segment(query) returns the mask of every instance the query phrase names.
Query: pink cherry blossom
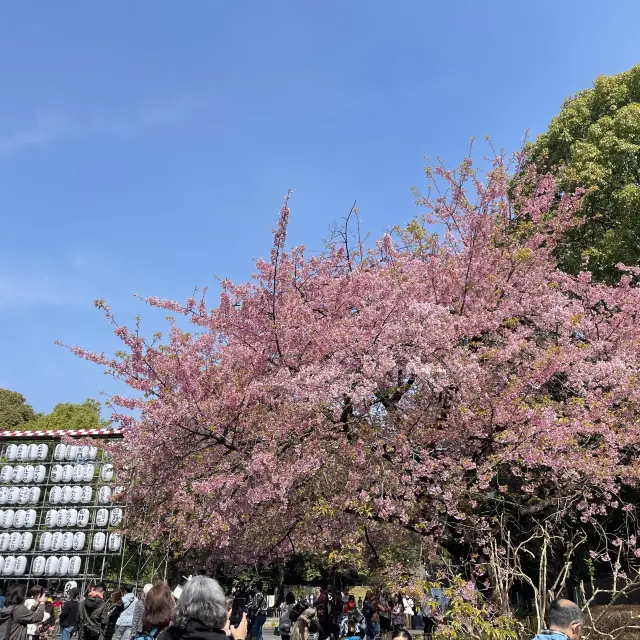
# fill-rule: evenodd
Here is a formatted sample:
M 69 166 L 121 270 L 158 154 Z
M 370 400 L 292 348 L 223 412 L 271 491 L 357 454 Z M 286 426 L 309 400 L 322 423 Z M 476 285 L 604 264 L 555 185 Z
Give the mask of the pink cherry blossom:
M 239 284 L 223 281 L 219 302 L 209 307 L 204 296 L 181 303 L 152 297 L 146 303 L 185 317 L 194 325 L 188 332 L 172 321 L 166 339 L 146 340 L 140 329 L 118 326 L 110 308 L 99 302 L 123 344 L 124 355 L 111 357 L 74 347 L 74 353 L 99 365 L 131 388 L 131 398 L 113 397 L 113 406 L 140 411 L 136 420 L 127 411 L 115 415 L 127 429 L 124 443 L 110 447 L 122 480 L 130 484 L 126 496 L 131 534 L 148 540 L 173 538 L 185 549 L 205 550 L 215 559 L 240 563 L 354 544 L 354 539 L 410 532 L 482 561 L 483 540 L 500 535 L 498 524 L 505 518 L 525 531 L 537 519 L 554 515 L 549 526 L 586 526 L 613 512 L 631 509 L 625 494 L 640 478 L 639 364 L 640 338 L 640 292 L 635 283 L 636 271 L 625 270 L 617 286 L 595 283 L 587 272 L 574 277 L 558 271 L 553 251 L 562 233 L 572 226 L 579 195 L 558 194 L 552 177 L 528 175 L 528 185 L 510 184 L 505 165 L 500 157 L 482 180 L 469 159 L 454 173 L 439 165 L 427 173 L 433 182 L 427 195 L 415 194 L 422 213 L 404 230 L 366 249 L 347 232 L 319 255 L 286 246 L 289 193 L 280 212 L 269 260 L 258 260 L 252 281 Z

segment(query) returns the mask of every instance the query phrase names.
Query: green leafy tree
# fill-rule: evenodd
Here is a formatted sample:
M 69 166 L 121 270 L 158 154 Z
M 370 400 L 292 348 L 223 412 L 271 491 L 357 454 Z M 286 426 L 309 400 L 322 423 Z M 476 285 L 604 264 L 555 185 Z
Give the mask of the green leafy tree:
M 45 430 L 101 428 L 108 425 L 108 422 L 101 419 L 100 412 L 101 406 L 99 402 L 88 398 L 83 404 L 65 403 L 60 403 L 56 405 L 51 413 L 37 417 L 29 422 L 22 425 L 18 428 L 26 430 Z
M 31 405 L 27 404 L 24 396 L 18 392 L 6 389 L 0 389 L 0 429 L 13 429 L 20 428 L 27 423 L 39 417 L 34 411 Z
M 620 262 L 630 265 L 640 264 L 640 64 L 627 71 L 613 76 L 599 76 L 593 84 L 593 88 L 582 91 L 565 101 L 559 114 L 551 122 L 548 130 L 527 148 L 531 159 L 539 171 L 556 173 L 560 190 L 573 193 L 578 187 L 588 189 L 579 214 L 584 218 L 584 225 L 567 233 L 559 254 L 562 268 L 572 273 L 579 272 L 582 260 L 588 257 L 588 267 L 599 280 L 613 281 L 620 275 L 615 265 Z

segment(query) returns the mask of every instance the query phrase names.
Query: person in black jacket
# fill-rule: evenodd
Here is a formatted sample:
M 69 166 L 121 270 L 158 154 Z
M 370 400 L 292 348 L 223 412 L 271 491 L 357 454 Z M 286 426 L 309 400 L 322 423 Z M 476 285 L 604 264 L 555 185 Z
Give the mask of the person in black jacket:
M 42 595 L 37 602 L 37 608 L 33 610 L 28 609 L 24 604 L 26 597 L 26 590 L 25 585 L 19 584 L 15 584 L 10 587 L 5 605 L 0 611 L 0 637 L 4 640 L 26 640 L 27 636 L 27 625 L 40 623 L 44 618 L 45 612 L 45 603 L 46 599 Z
M 84 600 L 80 604 L 78 618 L 78 636 L 79 640 L 104 640 L 104 634 L 108 620 L 109 610 L 108 603 L 104 601 L 104 589 L 101 585 L 94 588 Z
M 76 627 L 78 619 L 79 607 L 78 597 L 79 591 L 77 588 L 73 588 L 67 593 L 67 597 L 62 607 L 60 617 L 60 640 L 70 640 L 71 637 Z
M 107 606 L 108 608 L 108 619 L 104 634 L 104 640 L 112 640 L 115 630 L 116 622 L 124 608 L 121 591 L 117 590 L 110 594 Z

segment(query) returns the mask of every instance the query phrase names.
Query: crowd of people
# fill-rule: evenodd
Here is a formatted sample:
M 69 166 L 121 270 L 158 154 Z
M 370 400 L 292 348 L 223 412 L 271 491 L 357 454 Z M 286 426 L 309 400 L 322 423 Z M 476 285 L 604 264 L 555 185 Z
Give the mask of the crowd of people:
M 398 594 L 392 597 L 371 591 L 367 592 L 365 599 L 356 601 L 354 595 L 341 592 L 330 594 L 325 589 L 318 589 L 313 599 L 296 599 L 292 593 L 288 593 L 280 612 L 279 628 L 283 640 L 323 640 L 330 638 L 352 640 L 382 640 L 386 637 L 392 640 L 412 640 L 412 622 L 415 604 L 411 598 Z M 570 600 L 560 598 L 549 603 L 549 626 L 537 634 L 533 640 L 579 640 L 583 631 L 584 617 L 579 606 Z M 432 593 L 432 600 L 422 608 L 423 633 L 425 638 L 431 637 L 435 630 L 436 618 L 442 619 L 446 618 L 447 601 L 438 593 Z
M 292 593 L 288 593 L 281 608 L 278 627 L 283 640 L 319 640 L 347 638 L 374 640 L 401 636 L 400 631 L 412 630 L 415 613 L 415 604 L 411 598 L 400 594 L 390 595 L 371 591 L 367 592 L 364 600 L 346 592 L 338 591 L 331 593 L 326 589 L 320 587 L 313 598 L 308 599 L 304 598 L 296 599 Z M 435 621 L 431 611 L 423 611 L 420 618 L 425 637 L 429 637 L 434 631 Z
M 77 587 L 67 590 L 59 615 L 60 640 L 68 640 L 72 637 L 85 640 L 246 640 L 248 633 L 248 620 L 246 612 L 236 626 L 230 624 L 231 606 L 218 582 L 206 576 L 197 576 L 188 581 L 176 601 L 167 583 L 146 584 L 138 598 L 132 586 L 125 587 L 123 591 L 108 592 L 103 585 L 89 587 L 85 597 L 80 601 Z M 23 584 L 14 584 L 9 589 L 3 606 L 0 610 L 0 639 L 5 640 L 44 640 L 54 629 L 54 612 L 48 609 L 49 600 L 40 586 L 32 588 L 28 595 Z
M 249 598 L 239 597 L 238 593 L 226 596 L 218 581 L 200 574 L 186 582 L 177 600 L 166 583 L 146 584 L 138 598 L 132 586 L 108 593 L 103 585 L 92 586 L 81 601 L 77 587 L 68 589 L 59 614 L 60 640 L 70 640 L 74 635 L 80 640 L 245 640 L 250 636 L 255 640 L 262 640 L 262 629 L 267 618 L 268 600 L 261 589 L 252 590 Z M 392 597 L 370 591 L 362 601 L 352 594 L 337 592 L 331 594 L 325 589 L 318 589 L 314 598 L 297 598 L 289 592 L 280 608 L 278 629 L 283 640 L 321 640 L 346 638 L 350 640 L 410 640 L 414 602 L 400 593 Z M 0 640 L 45 640 L 55 626 L 55 615 L 51 599 L 40 586 L 32 587 L 28 594 L 24 585 L 16 583 L 10 587 L 0 612 Z M 549 628 L 536 636 L 537 640 L 579 640 L 584 622 L 580 608 L 571 601 L 559 599 L 550 604 Z M 425 616 L 424 634 L 427 638 L 433 633 L 435 622 L 430 616 Z M 237 602 L 243 603 L 241 611 L 236 611 Z M 231 621 L 239 614 L 235 626 Z

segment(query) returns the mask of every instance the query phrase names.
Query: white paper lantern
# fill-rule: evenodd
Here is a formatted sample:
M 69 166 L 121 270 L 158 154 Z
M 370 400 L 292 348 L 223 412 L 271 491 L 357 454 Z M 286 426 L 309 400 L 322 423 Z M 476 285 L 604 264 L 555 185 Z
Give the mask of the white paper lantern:
M 93 492 L 92 487 L 86 486 L 81 489 L 83 490 L 82 491 L 81 502 L 86 504 L 91 502 L 92 496 L 93 496 Z M 0 491 L 1 493 L 1 489 L 0 487 Z M 1 504 L 1 499 L 0 502 Z
M 56 526 L 59 527 L 65 527 L 67 524 L 67 515 L 68 511 L 65 509 L 60 509 L 57 513 L 57 519 Z
M 40 551 L 47 551 L 51 550 L 52 538 L 52 534 L 49 532 L 45 532 L 40 535 L 39 545 Z
M 57 486 L 52 488 L 49 491 L 49 499 L 50 503 L 55 504 L 61 503 L 60 502 L 62 490 L 60 487 Z
M 26 518 L 26 514 L 25 510 L 21 509 L 15 511 L 13 526 L 15 528 L 20 528 L 24 527 Z
M 26 509 L 25 512 L 25 527 L 30 528 L 34 527 L 36 523 L 37 517 L 37 512 L 33 509 Z
M 35 504 L 39 502 L 41 491 L 40 487 L 32 487 L 29 491 L 29 497 L 28 502 L 32 504 Z
M 2 556 L 0 556 L 0 574 L 2 574 L 4 566 L 4 557 Z
M 0 481 L 3 483 L 7 483 L 11 481 L 13 476 L 13 467 L 10 465 L 4 465 L 0 471 Z
M 85 461 L 89 460 L 90 450 L 89 446 L 81 446 L 81 450 L 79 455 L 79 459 Z
M 6 504 L 8 500 L 9 494 L 9 488 L 4 486 L 0 487 L 0 504 Z
M 18 465 L 13 468 L 13 472 L 11 481 L 16 484 L 23 482 L 25 469 L 23 465 Z
M 9 537 L 9 552 L 16 552 L 19 550 L 21 542 L 21 534 L 17 532 L 12 532 Z
M 13 575 L 15 569 L 16 561 L 15 556 L 6 556 L 3 569 L 3 575 L 8 576 Z
M 66 455 L 65 457 L 67 461 L 75 461 L 78 455 L 79 449 L 79 447 L 75 445 L 68 445 L 67 448 Z
M 37 447 L 37 455 L 36 459 L 39 461 L 43 461 L 47 459 L 49 449 L 47 444 L 38 444 Z
M 72 549 L 73 545 L 74 534 L 69 531 L 62 533 L 61 549 L 64 551 L 68 551 Z
M 61 443 L 57 444 L 54 450 L 54 459 L 58 461 L 60 461 L 64 460 L 66 455 L 67 447 L 65 444 Z
M 108 547 L 110 552 L 116 552 L 120 550 L 122 541 L 120 534 L 116 533 L 111 533 L 109 536 Z
M 88 509 L 78 509 L 77 524 L 78 527 L 85 527 L 89 524 L 90 513 Z
M 9 509 L 4 512 L 3 526 L 5 529 L 12 528 L 15 517 L 15 511 L 11 509 Z
M 84 465 L 80 464 L 75 464 L 73 468 L 72 478 L 73 482 L 82 482 L 84 477 Z
M 17 487 L 10 487 L 8 493 L 7 502 L 10 504 L 16 504 L 18 503 L 19 495 L 19 488 Z
M 93 539 L 93 550 L 99 552 L 103 551 L 105 547 L 106 537 L 103 532 L 99 532 L 94 534 Z M 7 534 L 2 534 L 5 535 Z
M 70 560 L 69 568 L 68 571 L 68 575 L 72 576 L 76 576 L 79 574 L 81 566 L 81 558 L 78 556 L 73 556 Z
M 89 482 L 93 480 L 94 476 L 95 468 L 93 464 L 85 464 L 84 467 L 83 481 L 85 482 Z
M 31 488 L 24 486 L 19 488 L 18 501 L 19 504 L 26 504 L 29 502 L 31 494 L 33 488 L 29 489 Z
M 61 556 L 58 561 L 57 574 L 58 576 L 63 577 L 67 575 L 69 567 L 70 561 L 69 556 Z
M 60 551 L 62 547 L 62 543 L 63 533 L 57 531 L 52 534 L 51 545 L 51 550 L 54 552 Z
M 38 556 L 34 558 L 32 564 L 31 571 L 34 576 L 42 576 L 45 570 L 46 560 L 44 556 Z
M 72 487 L 71 496 L 71 502 L 75 504 L 77 504 L 81 502 L 82 498 L 82 488 L 83 487 L 75 485 L 77 486 Z
M 104 504 L 109 504 L 111 497 L 111 488 L 107 486 L 102 486 L 99 491 L 98 498 L 99 503 Z
M 26 532 L 21 535 L 20 551 L 30 551 L 33 541 L 33 534 L 30 532 Z
M 61 498 L 61 503 L 66 504 L 70 503 L 71 502 L 72 492 L 72 487 L 67 485 L 67 486 L 62 487 Z
M 43 465 L 39 465 L 35 467 L 34 482 L 39 484 L 44 482 L 46 475 L 46 467 Z
M 14 444 L 8 446 L 6 452 L 6 459 L 12 462 L 16 460 L 18 451 L 18 446 Z
M 45 526 L 49 528 L 54 528 L 58 525 L 58 521 L 59 513 L 56 509 L 51 509 L 46 512 L 45 517 Z
M 109 514 L 107 509 L 100 508 L 95 513 L 95 523 L 97 527 L 105 527 L 109 520 Z
M 103 481 L 108 482 L 112 481 L 114 473 L 112 464 L 107 464 L 102 467 L 101 474 Z
M 35 475 L 35 469 L 33 465 L 29 465 L 25 467 L 23 482 L 29 483 L 33 482 Z
M 34 461 L 37 459 L 38 451 L 38 445 L 34 444 L 30 444 L 32 445 L 29 445 L 28 454 L 28 458 L 30 461 Z
M 73 541 L 72 545 L 74 551 L 82 551 L 84 548 L 86 540 L 86 537 L 84 532 L 81 531 L 76 533 L 73 537 Z
M 29 446 L 25 444 L 20 444 L 17 449 L 16 456 L 16 461 L 24 462 L 28 461 L 29 450 Z
M 97 448 L 92 446 L 89 449 L 89 459 L 92 460 L 96 460 L 97 456 Z
M 10 535 L 7 533 L 3 533 L 1 534 L 0 535 L 0 551 L 4 552 L 8 550 L 9 546 L 9 541 Z
M 73 477 L 74 473 L 74 467 L 71 465 L 65 465 L 63 466 L 62 477 L 62 481 L 63 483 L 67 483 L 71 481 Z
M 57 570 L 58 566 L 58 558 L 54 556 L 47 557 L 45 568 L 45 574 L 48 576 L 52 576 L 56 575 Z
M 110 516 L 109 523 L 111 527 L 116 527 L 120 525 L 122 521 L 123 517 L 123 510 L 117 507 L 113 509 L 112 508 Z
M 0 510 L 0 527 L 2 527 L 4 523 L 5 516 L 5 512 L 4 510 Z
M 51 467 L 50 480 L 54 483 L 58 483 L 62 481 L 63 470 L 64 468 L 61 464 L 56 464 Z
M 70 509 L 67 511 L 66 526 L 67 527 L 74 527 L 77 525 L 78 517 L 78 511 L 75 509 Z
M 27 558 L 23 555 L 17 557 L 14 569 L 14 575 L 21 576 L 25 573 L 27 565 Z

